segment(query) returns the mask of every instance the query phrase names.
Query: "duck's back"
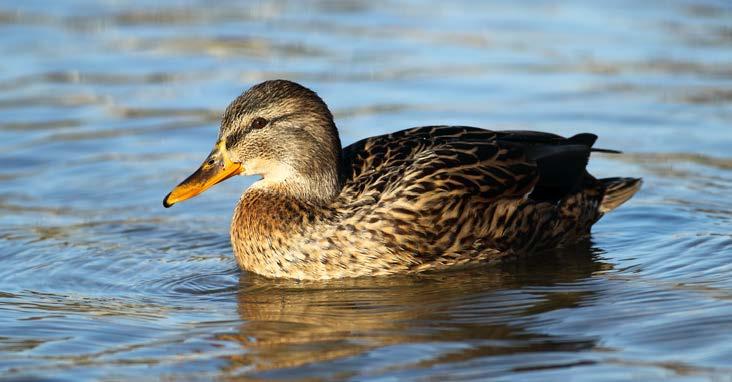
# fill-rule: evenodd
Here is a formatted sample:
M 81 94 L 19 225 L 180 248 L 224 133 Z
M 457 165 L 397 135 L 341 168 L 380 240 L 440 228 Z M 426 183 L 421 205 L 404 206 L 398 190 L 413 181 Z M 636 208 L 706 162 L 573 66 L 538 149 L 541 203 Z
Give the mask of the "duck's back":
M 553 134 L 524 131 L 494 131 L 462 126 L 427 126 L 364 139 L 343 149 L 342 175 L 344 187 L 335 205 L 341 226 L 364 237 L 375 245 L 383 246 L 396 256 L 410 256 L 415 269 L 495 259 L 505 256 L 556 247 L 589 234 L 590 227 L 605 213 L 629 199 L 640 186 L 640 180 L 631 178 L 594 179 L 585 169 L 590 155 L 592 148 L 597 136 L 583 133 L 567 139 Z

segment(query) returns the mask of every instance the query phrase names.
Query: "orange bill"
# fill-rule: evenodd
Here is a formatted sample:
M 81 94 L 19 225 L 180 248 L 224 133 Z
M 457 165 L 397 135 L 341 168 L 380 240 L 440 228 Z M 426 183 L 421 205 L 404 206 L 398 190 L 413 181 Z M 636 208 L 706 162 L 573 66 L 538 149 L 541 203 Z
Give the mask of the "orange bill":
M 198 169 L 191 175 L 178 185 L 167 195 L 163 201 L 163 206 L 167 208 L 176 203 L 184 201 L 193 197 L 203 192 L 209 188 L 235 175 L 239 175 L 242 170 L 241 164 L 230 161 L 226 153 L 223 142 L 219 142 L 209 155 Z

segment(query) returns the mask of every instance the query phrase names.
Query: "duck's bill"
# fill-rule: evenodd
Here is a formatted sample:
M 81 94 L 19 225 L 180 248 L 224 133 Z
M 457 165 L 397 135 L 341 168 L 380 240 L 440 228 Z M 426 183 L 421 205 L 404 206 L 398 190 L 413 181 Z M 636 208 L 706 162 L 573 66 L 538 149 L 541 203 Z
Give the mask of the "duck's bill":
M 241 164 L 232 162 L 228 159 L 221 142 L 214 149 L 195 172 L 174 188 L 163 200 L 163 206 L 167 208 L 175 204 L 191 198 L 203 192 L 209 188 L 233 176 L 238 175 L 242 172 L 242 168 Z

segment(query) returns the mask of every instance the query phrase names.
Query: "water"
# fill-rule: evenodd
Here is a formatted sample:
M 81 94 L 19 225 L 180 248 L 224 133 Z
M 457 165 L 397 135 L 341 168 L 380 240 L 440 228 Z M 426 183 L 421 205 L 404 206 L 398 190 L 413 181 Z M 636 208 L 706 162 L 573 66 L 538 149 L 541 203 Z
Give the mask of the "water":
M 410 380 L 710 380 L 732 380 L 732 155 L 732 5 L 726 1 L 515 2 L 510 3 L 353 1 L 209 3 L 205 2 L 31 1 L 0 3 L 0 375 L 12 379 L 121 379 Z M 228 240 L 228 224 L 235 201 L 252 179 L 233 179 L 195 199 L 167 210 L 160 205 L 164 195 L 199 164 L 214 143 L 219 115 L 230 100 L 257 81 L 285 77 L 316 89 L 333 109 L 345 144 L 367 136 L 419 125 L 443 123 L 600 135 L 599 146 L 627 151 L 625 156 L 594 155 L 590 170 L 598 176 L 641 176 L 646 182 L 640 194 L 596 225 L 590 244 L 499 267 L 421 276 L 310 283 L 266 280 L 237 270 Z

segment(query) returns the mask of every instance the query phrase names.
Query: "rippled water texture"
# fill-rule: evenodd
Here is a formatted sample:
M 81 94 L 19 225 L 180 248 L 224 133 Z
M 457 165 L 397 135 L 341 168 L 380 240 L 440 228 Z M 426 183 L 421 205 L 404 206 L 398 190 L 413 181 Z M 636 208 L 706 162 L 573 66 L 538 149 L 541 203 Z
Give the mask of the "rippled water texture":
M 73 380 L 98 379 L 198 379 L 239 377 L 272 380 L 568 380 L 731 380 L 732 369 L 732 3 L 726 1 L 504 2 L 382 1 L 194 2 L 178 5 L 173 2 L 17 1 L 0 4 L 0 377 Z M 252 179 L 234 179 L 185 204 L 163 210 L 161 198 L 200 163 L 213 145 L 221 113 L 230 100 L 257 81 L 285 77 L 315 88 L 334 110 L 344 142 L 422 124 L 455 123 L 499 129 L 532 129 L 568 134 L 591 132 L 601 136 L 598 146 L 623 150 L 626 156 L 594 155 L 590 170 L 598 176 L 641 176 L 644 188 L 633 200 L 595 225 L 591 243 L 500 267 L 419 276 L 309 283 L 266 280 L 237 270 L 229 245 L 228 226 L 235 200 Z

